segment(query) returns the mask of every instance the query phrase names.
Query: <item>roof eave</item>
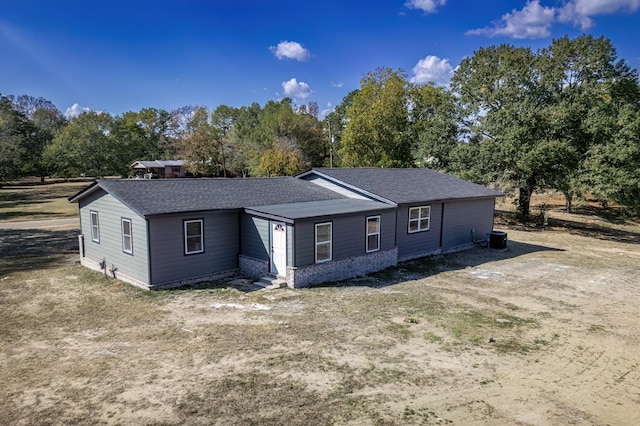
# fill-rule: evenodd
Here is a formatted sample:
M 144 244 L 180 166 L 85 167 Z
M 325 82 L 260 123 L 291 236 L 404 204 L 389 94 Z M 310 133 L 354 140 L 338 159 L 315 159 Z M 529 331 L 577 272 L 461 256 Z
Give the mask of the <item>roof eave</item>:
M 453 202 L 460 201 L 476 200 L 485 199 L 493 199 L 505 196 L 505 194 L 500 193 L 502 194 L 490 195 L 475 196 L 465 197 L 441 198 L 427 199 L 416 200 L 404 201 L 398 203 L 399 205 L 403 205 L 423 203 Z
M 99 189 L 100 189 L 98 182 L 98 180 L 95 180 L 95 181 L 75 194 L 71 196 L 68 198 L 68 202 L 73 203 L 79 202 L 80 200 L 81 199 L 88 195 L 89 195 Z
M 239 212 L 243 210 L 242 208 L 237 208 L 224 208 L 208 209 L 188 210 L 184 210 L 165 212 L 147 212 L 140 215 L 146 219 L 149 219 L 161 217 L 179 216 L 192 215 L 197 215 L 208 214 L 212 213 Z

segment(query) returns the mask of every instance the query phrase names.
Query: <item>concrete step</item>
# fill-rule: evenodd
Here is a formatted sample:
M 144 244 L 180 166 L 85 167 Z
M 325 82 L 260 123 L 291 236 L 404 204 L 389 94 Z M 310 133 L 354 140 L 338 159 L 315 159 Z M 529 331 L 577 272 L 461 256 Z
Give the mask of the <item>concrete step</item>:
M 260 287 L 272 289 L 278 288 L 282 288 L 287 286 L 286 280 L 281 277 L 275 276 L 264 276 L 254 283 Z

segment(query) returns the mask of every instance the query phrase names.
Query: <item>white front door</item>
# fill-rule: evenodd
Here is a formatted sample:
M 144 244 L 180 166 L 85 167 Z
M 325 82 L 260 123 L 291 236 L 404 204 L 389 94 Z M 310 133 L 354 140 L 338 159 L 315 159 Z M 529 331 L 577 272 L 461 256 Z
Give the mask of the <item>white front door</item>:
M 285 223 L 271 222 L 271 241 L 272 245 L 271 250 L 271 272 L 281 276 L 286 276 L 286 267 L 287 251 L 286 246 L 287 242 L 286 227 Z

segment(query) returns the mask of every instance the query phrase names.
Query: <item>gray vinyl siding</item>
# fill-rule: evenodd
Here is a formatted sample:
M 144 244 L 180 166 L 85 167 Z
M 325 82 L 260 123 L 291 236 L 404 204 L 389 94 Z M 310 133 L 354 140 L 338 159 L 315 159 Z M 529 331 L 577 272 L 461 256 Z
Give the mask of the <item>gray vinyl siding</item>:
M 295 253 L 295 266 L 315 264 L 315 224 L 332 222 L 332 260 L 338 260 L 354 256 L 366 255 L 366 218 L 372 216 L 380 216 L 380 249 L 385 250 L 395 247 L 395 211 L 388 211 L 381 212 L 373 212 L 365 214 L 342 216 L 312 221 L 296 221 L 295 226 L 295 235 L 293 236 Z
M 149 219 L 150 245 L 151 273 L 152 285 L 158 285 L 170 281 L 190 278 L 219 272 L 232 270 L 238 267 L 239 241 L 238 235 L 239 229 L 239 214 L 235 212 L 212 212 L 211 213 L 193 214 L 176 216 L 158 217 Z M 184 220 L 196 220 L 203 219 L 203 225 L 204 253 L 184 255 L 184 237 L 183 224 Z
M 286 225 L 287 233 L 287 266 L 294 265 L 294 247 L 295 247 L 294 243 L 295 227 L 292 225 L 288 224 Z
M 493 229 L 494 199 L 490 199 L 470 200 L 466 201 L 450 202 L 446 203 L 444 208 L 443 235 L 443 242 L 442 249 L 445 251 L 459 246 L 471 243 L 471 230 L 473 229 L 474 236 L 477 241 L 482 238 Z
M 84 251 L 85 257 L 95 262 L 106 261 L 107 269 L 116 268 L 118 272 L 145 283 L 149 283 L 147 224 L 146 220 L 121 203 L 112 196 L 101 190 L 79 201 L 80 213 L 81 231 L 84 236 Z M 132 254 L 123 252 L 121 218 L 131 219 L 132 229 Z M 99 228 L 99 243 L 91 240 L 91 223 L 90 214 L 91 210 L 98 212 Z
M 241 217 L 242 224 L 241 227 L 241 250 L 242 254 L 256 259 L 265 260 L 269 260 L 270 256 L 270 237 L 269 220 L 248 215 L 243 213 Z
M 397 234 L 398 256 L 400 259 L 417 254 L 438 250 L 440 247 L 440 234 L 442 203 L 420 203 L 416 204 L 406 205 L 399 206 L 397 213 Z M 409 234 L 408 229 L 409 207 L 430 206 L 430 217 L 429 230 Z

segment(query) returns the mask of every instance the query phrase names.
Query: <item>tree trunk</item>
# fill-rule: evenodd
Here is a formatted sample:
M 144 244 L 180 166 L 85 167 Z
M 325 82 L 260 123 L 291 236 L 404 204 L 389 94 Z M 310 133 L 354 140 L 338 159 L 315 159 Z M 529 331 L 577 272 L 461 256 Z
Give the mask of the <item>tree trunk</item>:
M 572 213 L 572 203 L 573 193 L 568 191 L 563 191 L 563 193 L 565 197 L 566 205 L 566 210 L 568 214 Z
M 223 175 L 226 179 L 227 175 L 226 160 L 226 158 L 224 152 L 224 146 L 222 146 L 222 159 Z
M 530 186 L 525 184 L 519 188 L 519 193 L 517 211 L 516 215 L 518 220 L 525 222 L 530 219 L 530 207 L 531 195 L 532 191 Z

